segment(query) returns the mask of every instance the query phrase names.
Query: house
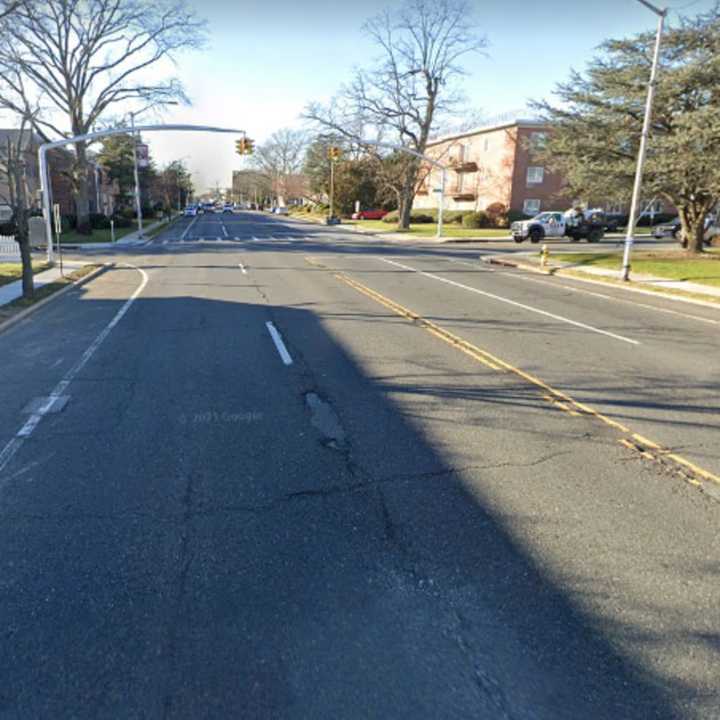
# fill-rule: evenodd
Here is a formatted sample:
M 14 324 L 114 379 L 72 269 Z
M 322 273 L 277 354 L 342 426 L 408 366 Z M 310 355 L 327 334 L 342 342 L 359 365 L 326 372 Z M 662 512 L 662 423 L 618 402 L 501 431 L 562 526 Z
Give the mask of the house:
M 544 209 L 566 208 L 571 201 L 563 195 L 563 178 L 552 173 L 533 157 L 533 149 L 541 147 L 551 129 L 547 124 L 536 120 L 515 119 L 433 139 L 427 146 L 426 153 L 441 163 L 448 165 L 450 169 L 447 173 L 443 207 L 450 210 L 484 211 L 491 204 L 500 203 L 509 209 L 533 215 Z M 440 169 L 426 170 L 415 197 L 414 208 L 437 208 L 440 183 Z

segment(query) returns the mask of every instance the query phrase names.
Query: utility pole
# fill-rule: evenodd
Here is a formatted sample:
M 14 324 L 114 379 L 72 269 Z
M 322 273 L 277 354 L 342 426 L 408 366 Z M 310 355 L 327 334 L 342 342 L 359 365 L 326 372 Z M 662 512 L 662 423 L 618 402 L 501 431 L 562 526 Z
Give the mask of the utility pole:
M 631 267 L 630 262 L 641 192 L 643 168 L 645 159 L 652 115 L 652 109 L 658 71 L 661 42 L 664 24 L 668 9 L 659 9 L 646 0 L 636 0 L 656 14 L 659 18 L 655 43 L 653 59 L 648 89 L 643 126 L 639 149 L 629 217 L 624 250 L 622 276 L 623 281 L 629 281 Z
M 137 152 L 137 141 L 134 126 L 134 117 L 136 113 L 131 111 L 130 114 L 133 155 L 134 177 L 134 189 L 138 229 L 138 233 L 141 237 L 143 232 L 143 226 L 141 204 Z

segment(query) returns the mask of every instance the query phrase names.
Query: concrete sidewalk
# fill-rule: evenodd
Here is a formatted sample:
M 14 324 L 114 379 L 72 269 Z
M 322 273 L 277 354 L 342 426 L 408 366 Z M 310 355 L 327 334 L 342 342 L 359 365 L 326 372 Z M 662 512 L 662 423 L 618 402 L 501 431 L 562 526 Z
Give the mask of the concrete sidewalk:
M 602 268 L 585 267 L 572 263 L 562 263 L 550 261 L 548 266 L 542 267 L 537 253 L 529 254 L 515 254 L 509 255 L 501 255 L 481 258 L 486 263 L 515 267 L 545 274 L 571 277 L 575 279 L 586 279 L 590 281 L 608 284 L 621 283 L 619 271 Z M 694 301 L 715 306 L 720 302 L 720 288 L 690 281 L 669 279 L 632 272 L 630 282 L 622 282 L 622 287 L 640 292 L 659 294 L 666 298 Z M 703 296 L 699 300 L 688 296 Z
M 8 304 L 22 297 L 22 279 L 0 286 L 0 306 Z M 49 269 L 39 273 L 34 276 L 34 283 L 36 291 L 44 286 L 57 281 L 62 277 L 59 264 Z M 84 262 L 70 261 L 63 261 L 63 268 L 65 275 L 81 268 L 88 264 Z

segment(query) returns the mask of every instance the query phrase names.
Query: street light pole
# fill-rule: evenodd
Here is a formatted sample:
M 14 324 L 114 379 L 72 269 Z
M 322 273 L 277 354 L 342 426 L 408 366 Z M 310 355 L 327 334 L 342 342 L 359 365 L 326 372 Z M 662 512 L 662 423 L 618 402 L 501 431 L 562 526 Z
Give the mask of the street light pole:
M 134 120 L 135 112 L 129 112 L 130 118 L 132 140 L 134 175 L 136 214 L 137 215 L 138 235 L 142 236 L 143 228 L 142 213 L 140 192 L 137 151 L 137 141 L 135 131 Z
M 658 71 L 661 42 L 665 19 L 667 15 L 667 9 L 659 9 L 646 0 L 637 0 L 643 5 L 659 16 L 651 73 L 648 88 L 643 126 L 641 137 L 629 217 L 624 249 L 622 279 L 628 282 L 630 274 L 630 260 L 634 239 L 634 235 L 641 190 L 643 169 L 646 153 L 652 114 L 652 108 Z

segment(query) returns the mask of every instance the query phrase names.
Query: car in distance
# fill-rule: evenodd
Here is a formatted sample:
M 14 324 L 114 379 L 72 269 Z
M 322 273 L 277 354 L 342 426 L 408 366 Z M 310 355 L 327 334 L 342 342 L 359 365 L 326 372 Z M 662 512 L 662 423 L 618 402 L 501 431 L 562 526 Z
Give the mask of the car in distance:
M 280 215 L 289 215 L 288 208 L 284 206 L 279 206 L 275 208 L 274 209 L 273 213 Z
M 370 209 L 366 210 L 363 210 L 352 214 L 352 219 L 369 220 L 381 220 L 384 216 L 388 214 L 388 211 L 380 209 Z
M 659 239 L 670 237 L 681 242 L 682 246 L 686 247 L 687 243 L 682 240 L 682 228 L 679 216 L 668 223 L 658 225 L 653 228 L 652 234 L 654 238 Z M 720 235 L 720 226 L 717 219 L 713 215 L 709 215 L 705 218 L 704 225 L 704 242 L 709 245 L 716 236 Z
M 234 209 L 233 203 L 225 202 L 222 208 L 222 212 L 225 213 L 233 213 Z
M 184 216 L 193 217 L 197 215 L 198 214 L 198 210 L 197 206 L 193 205 L 189 205 L 185 207 L 184 212 Z

